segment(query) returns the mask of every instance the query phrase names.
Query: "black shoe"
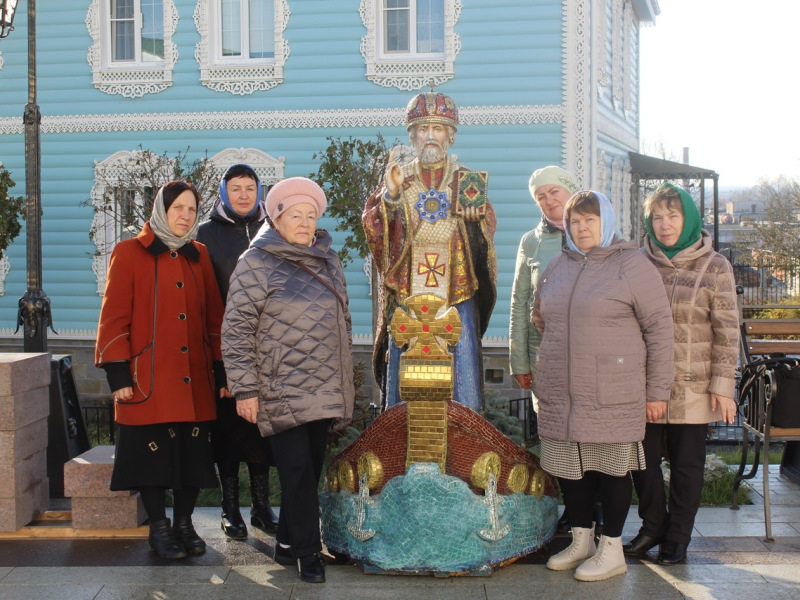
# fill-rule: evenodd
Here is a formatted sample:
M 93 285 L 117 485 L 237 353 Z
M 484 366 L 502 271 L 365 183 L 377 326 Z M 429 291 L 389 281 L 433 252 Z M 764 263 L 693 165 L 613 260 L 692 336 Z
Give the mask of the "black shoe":
M 169 519 L 162 520 L 151 522 L 148 541 L 151 547 L 161 558 L 173 560 L 174 559 L 181 559 L 187 557 L 187 552 L 181 543 L 177 540 L 171 527 Z
M 276 543 L 274 551 L 274 561 L 279 564 L 287 566 L 291 565 L 295 565 L 297 561 L 292 556 L 290 548 L 283 548 L 280 544 Z
M 658 555 L 657 562 L 663 565 L 672 565 L 684 563 L 686 560 L 686 555 L 688 546 L 689 545 L 666 541 L 663 545 Z
M 301 558 L 297 560 L 300 577 L 303 581 L 311 583 L 318 583 L 325 582 L 325 572 L 324 565 L 321 558 L 318 553 L 315 553 Z
M 654 547 L 662 544 L 663 539 L 654 537 L 640 533 L 629 542 L 622 545 L 624 555 L 641 557 Z
M 221 528 L 227 536 L 233 539 L 245 539 L 247 536 L 247 529 L 240 512 L 239 501 L 239 481 L 238 477 L 227 477 L 221 478 L 222 498 Z
M 250 485 L 252 502 L 251 515 L 251 525 L 267 533 L 273 533 L 277 530 L 278 524 L 278 519 L 271 507 L 269 501 L 269 475 L 267 473 L 251 476 Z
M 204 553 L 206 549 L 206 543 L 199 537 L 194 528 L 190 516 L 179 516 L 174 518 L 174 523 L 172 530 L 176 540 L 183 546 L 188 554 L 198 555 Z

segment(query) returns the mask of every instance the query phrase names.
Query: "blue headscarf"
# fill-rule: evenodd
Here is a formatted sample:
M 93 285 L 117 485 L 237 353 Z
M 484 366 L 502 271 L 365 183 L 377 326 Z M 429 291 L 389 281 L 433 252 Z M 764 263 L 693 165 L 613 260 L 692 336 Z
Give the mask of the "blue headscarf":
M 616 217 L 612 206 L 608 198 L 603 194 L 597 191 L 588 190 L 599 200 L 601 224 L 601 234 L 600 247 L 608 247 L 613 240 L 616 230 Z M 567 241 L 567 246 L 571 249 L 583 255 L 587 254 L 580 251 L 572 240 L 567 219 L 567 215 L 565 211 L 564 218 L 564 229 Z M 585 190 L 576 194 L 585 193 Z
M 262 203 L 263 192 L 260 180 L 254 169 L 250 166 L 242 163 L 233 165 L 227 169 L 220 180 L 219 189 L 219 196 L 223 204 L 235 215 L 236 212 L 231 205 L 227 193 L 227 182 L 226 178 L 231 170 L 238 167 L 244 167 L 256 182 L 257 186 L 257 198 L 252 210 L 244 217 L 249 217 L 255 215 Z M 246 176 L 243 173 L 237 176 Z

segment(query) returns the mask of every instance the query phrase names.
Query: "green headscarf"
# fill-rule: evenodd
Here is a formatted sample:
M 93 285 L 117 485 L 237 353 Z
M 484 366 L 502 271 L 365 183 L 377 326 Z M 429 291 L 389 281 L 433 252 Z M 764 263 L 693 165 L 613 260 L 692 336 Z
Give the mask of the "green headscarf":
M 700 239 L 702 228 L 702 218 L 691 195 L 683 189 L 670 183 L 663 183 L 653 194 L 657 193 L 661 190 L 667 188 L 677 191 L 681 199 L 684 218 L 683 228 L 678 240 L 674 246 L 667 246 L 658 241 L 652 227 L 652 214 L 645 219 L 646 228 L 649 235 L 654 244 L 661 248 L 667 257 L 671 259 L 679 252 L 689 247 Z

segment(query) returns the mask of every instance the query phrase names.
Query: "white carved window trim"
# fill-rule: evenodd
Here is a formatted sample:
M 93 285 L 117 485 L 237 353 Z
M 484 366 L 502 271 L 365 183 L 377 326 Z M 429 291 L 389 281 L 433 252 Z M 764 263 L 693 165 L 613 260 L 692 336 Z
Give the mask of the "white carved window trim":
M 623 29 L 623 6 L 624 0 L 613 0 L 612 17 L 612 53 L 611 57 L 612 65 L 612 101 L 615 108 L 619 106 L 619 104 L 623 97 L 623 86 L 622 82 L 623 64 L 622 55 L 624 30 Z
M 609 84 L 608 61 L 608 51 L 607 47 L 608 41 L 608 18 L 606 0 L 595 0 L 595 5 L 594 9 L 597 16 L 596 23 L 596 35 L 597 37 L 595 45 L 597 69 L 597 75 L 598 97 L 602 97 Z
M 461 48 L 460 37 L 453 31 L 462 10 L 461 0 L 444 0 L 444 54 L 431 55 L 384 55 L 381 46 L 382 42 L 378 24 L 383 0 L 361 0 L 359 10 L 362 21 L 368 32 L 362 39 L 360 49 L 366 65 L 366 75 L 369 80 L 383 87 L 393 87 L 407 91 L 419 89 L 428 85 L 438 85 L 454 77 L 454 61 Z
M 255 170 L 263 187 L 267 187 L 284 179 L 285 157 L 276 157 L 256 148 L 228 148 L 218 153 L 208 160 L 221 174 L 233 164 L 247 164 Z
M 274 59 L 243 59 L 237 63 L 230 61 L 216 63 L 213 48 L 214 40 L 211 28 L 214 19 L 209 16 L 216 5 L 210 6 L 215 0 L 198 0 L 193 17 L 200 39 L 195 48 L 195 58 L 200 68 L 200 80 L 203 85 L 215 91 L 226 92 L 236 95 L 247 95 L 259 91 L 268 90 L 283 82 L 283 69 L 289 54 L 289 46 L 287 41 L 282 38 L 289 20 L 290 12 L 287 0 L 274 0 L 275 19 L 274 24 Z
M 136 161 L 141 151 L 130 151 L 122 150 L 113 154 L 103 161 L 96 161 L 94 166 L 95 180 L 90 195 L 95 213 L 91 224 L 92 240 L 97 250 L 92 263 L 92 268 L 96 278 L 98 295 L 103 296 L 105 286 L 108 263 L 116 241 L 116 220 L 108 214 L 104 208 L 105 185 L 113 185 L 116 181 L 115 169 L 119 170 L 120 175 L 125 172 L 125 165 Z M 221 173 L 233 164 L 246 163 L 254 168 L 264 186 L 279 182 L 284 176 L 284 157 L 276 158 L 256 148 L 229 148 L 218 153 L 209 159 L 210 164 Z M 171 172 L 162 172 L 163 180 L 171 178 Z
M 108 20 L 107 14 L 108 6 L 107 0 L 92 0 L 85 19 L 87 29 L 92 40 L 87 59 L 92 69 L 94 86 L 105 93 L 113 95 L 117 94 L 127 98 L 137 98 L 149 93 L 159 93 L 173 84 L 173 69 L 178 57 L 177 46 L 171 41 L 178 24 L 178 13 L 173 0 L 163 0 L 164 32 L 164 61 L 155 63 L 112 64 L 110 58 L 110 47 L 106 40 L 110 33 L 105 25 Z
M 624 46 L 622 59 L 623 79 L 623 109 L 626 113 L 630 111 L 632 107 L 632 81 L 633 75 L 632 71 L 634 30 L 633 11 L 631 4 L 629 2 L 625 4 L 623 22 L 624 28 L 623 35 L 624 37 L 623 42 Z
M 0 51 L 0 70 L 2 70 L 4 62 L 3 55 L 2 56 L 2 51 Z

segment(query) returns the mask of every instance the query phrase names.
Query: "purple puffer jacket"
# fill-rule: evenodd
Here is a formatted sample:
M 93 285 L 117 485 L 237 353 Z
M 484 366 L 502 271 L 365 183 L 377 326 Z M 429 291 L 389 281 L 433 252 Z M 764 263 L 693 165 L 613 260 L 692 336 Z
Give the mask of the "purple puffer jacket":
M 609 247 L 595 247 L 585 256 L 571 250 L 565 250 L 551 261 L 541 278 L 532 313 L 534 322 L 545 328 L 537 362 L 537 394 L 539 401 L 539 432 L 543 437 L 576 442 L 625 443 L 641 441 L 644 436 L 646 418 L 645 401 L 668 401 L 673 378 L 673 319 L 660 276 L 654 266 L 638 250 L 636 243 L 615 239 Z

